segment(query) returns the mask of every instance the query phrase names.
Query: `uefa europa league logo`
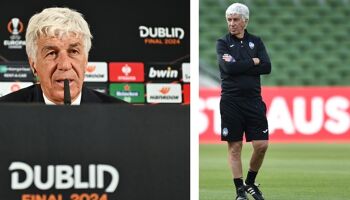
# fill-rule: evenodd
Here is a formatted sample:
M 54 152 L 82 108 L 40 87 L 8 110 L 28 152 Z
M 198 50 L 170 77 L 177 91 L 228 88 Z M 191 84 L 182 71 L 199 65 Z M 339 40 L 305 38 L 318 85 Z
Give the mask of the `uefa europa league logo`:
M 3 41 L 3 45 L 7 47 L 9 49 L 22 49 L 25 45 L 25 40 L 21 40 L 22 37 L 21 34 L 24 30 L 24 25 L 19 18 L 14 17 L 9 21 L 7 25 L 7 29 L 10 35 L 9 38 L 9 40 L 5 40 Z
M 13 34 L 13 35 L 17 35 L 23 31 L 23 23 L 18 19 L 20 18 L 12 18 L 10 22 L 8 23 L 8 27 L 7 27 L 9 32 Z
M 12 22 L 13 29 L 12 33 L 17 35 L 19 32 L 18 31 L 19 19 L 17 18 L 12 18 L 11 22 Z

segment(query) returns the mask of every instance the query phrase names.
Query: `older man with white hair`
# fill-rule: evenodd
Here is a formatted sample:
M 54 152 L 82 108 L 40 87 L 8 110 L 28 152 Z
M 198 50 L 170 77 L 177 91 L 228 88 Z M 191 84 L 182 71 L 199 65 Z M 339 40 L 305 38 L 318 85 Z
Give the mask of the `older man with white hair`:
M 227 8 L 226 13 L 226 20 L 229 33 L 218 40 L 216 47 L 221 79 L 221 98 L 220 102 L 221 124 L 221 140 L 228 142 L 228 158 L 233 177 L 233 181 L 236 188 L 237 195 L 236 200 L 247 200 L 246 192 L 252 195 L 255 200 L 264 200 L 262 193 L 258 188 L 255 182 L 256 177 L 264 159 L 265 152 L 267 151 L 269 135 L 267 118 L 266 117 L 266 106 L 261 97 L 261 90 L 260 75 L 271 73 L 271 63 L 263 42 L 260 38 L 251 34 L 246 30 L 249 20 L 249 10 L 246 5 L 239 3 L 234 3 Z M 241 156 L 243 136 L 245 136 L 247 142 L 252 142 L 253 150 L 248 173 L 244 184 L 243 177 Z
M 67 8 L 52 7 L 44 9 L 43 11 L 32 16 L 28 24 L 26 35 L 26 50 L 31 68 L 34 74 L 38 79 L 38 84 L 23 89 L 0 98 L 0 102 L 29 102 L 44 103 L 50 105 L 55 105 L 64 104 L 65 100 L 74 105 L 79 105 L 83 103 L 125 103 L 113 97 L 94 91 L 83 86 L 85 71 L 88 61 L 88 54 L 91 47 L 91 35 L 88 24 L 80 13 L 74 10 Z

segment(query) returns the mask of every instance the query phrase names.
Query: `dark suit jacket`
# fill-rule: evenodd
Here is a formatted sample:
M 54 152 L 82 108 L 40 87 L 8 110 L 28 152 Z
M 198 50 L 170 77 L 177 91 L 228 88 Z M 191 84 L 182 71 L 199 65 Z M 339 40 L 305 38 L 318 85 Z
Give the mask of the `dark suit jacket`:
M 17 91 L 4 96 L 0 98 L 0 103 L 6 102 L 17 103 L 24 103 L 28 102 L 39 103 L 45 103 L 40 85 L 36 84 L 31 86 Z M 94 103 L 126 103 L 126 102 L 118 99 L 93 90 L 85 87 L 83 86 L 82 90 L 81 103 L 81 104 Z

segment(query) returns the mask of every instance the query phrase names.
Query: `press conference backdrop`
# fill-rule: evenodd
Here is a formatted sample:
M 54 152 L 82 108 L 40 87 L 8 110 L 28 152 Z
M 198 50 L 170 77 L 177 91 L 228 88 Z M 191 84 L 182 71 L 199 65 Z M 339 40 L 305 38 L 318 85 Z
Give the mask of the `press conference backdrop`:
M 0 31 L 0 96 L 30 85 L 34 82 L 25 51 L 25 35 L 29 18 L 35 13 L 40 12 L 43 8 L 55 6 L 62 6 L 74 9 L 82 13 L 89 24 L 93 35 L 92 46 L 89 56 L 89 63 L 86 69 L 86 76 L 85 81 L 87 86 L 132 103 L 189 103 L 190 67 L 190 1 L 180 0 L 170 5 L 170 1 L 157 0 L 149 1 L 87 1 L 77 0 L 73 1 L 43 0 L 30 1 L 21 0 L 1 2 Z

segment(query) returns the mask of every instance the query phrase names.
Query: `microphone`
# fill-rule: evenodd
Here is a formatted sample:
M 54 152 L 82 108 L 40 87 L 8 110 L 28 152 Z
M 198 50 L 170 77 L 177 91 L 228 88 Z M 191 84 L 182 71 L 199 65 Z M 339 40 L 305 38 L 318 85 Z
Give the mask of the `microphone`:
M 66 79 L 64 81 L 64 104 L 67 105 L 71 105 L 71 99 L 70 90 L 69 81 L 70 80 Z

